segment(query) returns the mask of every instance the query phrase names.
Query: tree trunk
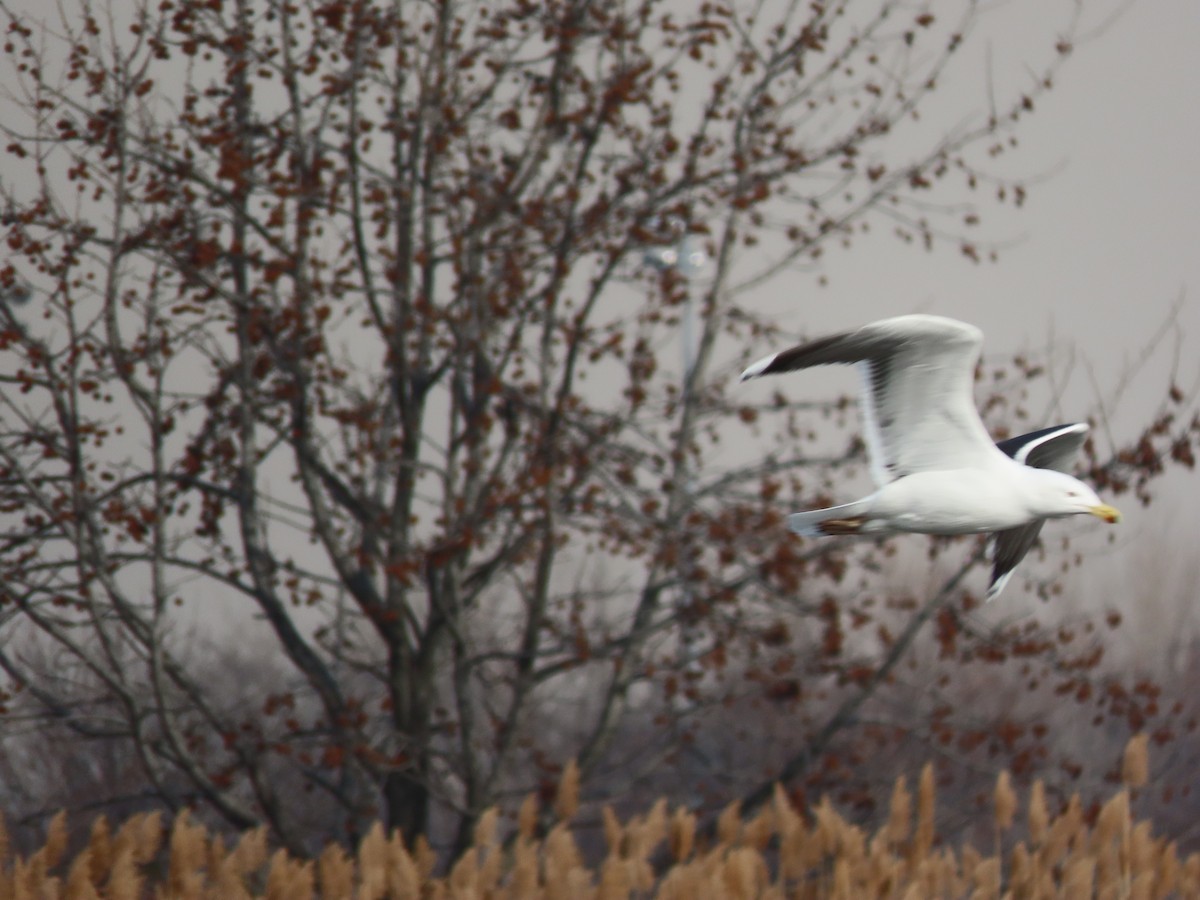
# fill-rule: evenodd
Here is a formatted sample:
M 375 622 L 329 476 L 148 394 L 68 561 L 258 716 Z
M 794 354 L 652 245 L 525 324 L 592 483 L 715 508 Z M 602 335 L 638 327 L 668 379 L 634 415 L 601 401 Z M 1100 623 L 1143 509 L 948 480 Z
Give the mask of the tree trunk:
M 428 781 L 423 777 L 426 761 L 424 755 L 411 766 L 388 774 L 384 782 L 385 817 L 388 833 L 399 830 L 407 847 L 413 847 L 418 836 L 425 833 L 429 810 L 429 794 Z

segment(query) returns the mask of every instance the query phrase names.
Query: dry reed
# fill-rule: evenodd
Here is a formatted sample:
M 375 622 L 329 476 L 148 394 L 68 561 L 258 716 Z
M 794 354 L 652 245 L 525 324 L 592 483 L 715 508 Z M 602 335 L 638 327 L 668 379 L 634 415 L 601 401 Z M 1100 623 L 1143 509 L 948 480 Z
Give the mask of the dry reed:
M 1027 841 L 1013 831 L 1019 802 L 1008 773 L 998 775 L 994 793 L 995 846 L 987 857 L 969 844 L 956 849 L 936 837 L 934 770 L 927 764 L 918 781 L 915 806 L 904 779 L 896 780 L 886 821 L 873 836 L 845 820 L 827 799 L 808 811 L 796 809 L 783 790 L 747 821 L 735 803 L 719 814 L 714 837 L 704 842 L 693 813 L 658 801 L 644 814 L 623 822 L 608 808 L 601 813 L 607 852 L 597 869 L 586 866 L 569 824 L 579 810 L 579 769 L 566 767 L 554 804 L 559 821 L 539 840 L 537 801 L 526 799 L 506 843 L 498 811 L 488 810 L 474 829 L 474 845 L 437 878 L 435 854 L 422 839 L 411 848 L 376 824 L 351 856 L 334 844 L 313 860 L 294 859 L 281 849 L 271 851 L 264 830 L 248 831 L 232 846 L 183 813 L 166 834 L 158 814 L 134 816 L 113 834 L 105 818 L 93 821 L 85 847 L 68 860 L 69 829 L 63 813 L 51 820 L 43 847 L 26 859 L 13 857 L 0 817 L 0 900 L 134 900 L 150 896 L 167 900 L 312 900 L 379 900 L 540 898 L 544 900 L 621 900 L 651 896 L 671 900 L 781 900 L 785 898 L 985 898 L 1200 897 L 1200 855 L 1179 859 L 1176 845 L 1154 835 L 1150 823 L 1132 820 L 1130 791 L 1144 786 L 1148 779 L 1147 741 L 1131 740 L 1123 761 L 1123 788 L 1105 803 L 1089 829 L 1077 796 L 1056 814 L 1048 810 L 1043 783 L 1035 782 L 1029 794 Z M 656 872 L 653 861 L 666 859 L 670 866 Z

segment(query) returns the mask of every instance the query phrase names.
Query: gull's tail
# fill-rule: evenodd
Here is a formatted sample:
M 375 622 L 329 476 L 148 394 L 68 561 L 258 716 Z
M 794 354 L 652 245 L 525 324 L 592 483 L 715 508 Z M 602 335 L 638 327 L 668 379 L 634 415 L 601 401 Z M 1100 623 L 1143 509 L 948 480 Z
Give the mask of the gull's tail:
M 867 499 L 829 508 L 796 513 L 788 516 L 788 528 L 795 533 L 804 536 L 822 536 L 864 533 L 868 520 L 867 513 L 870 505 Z

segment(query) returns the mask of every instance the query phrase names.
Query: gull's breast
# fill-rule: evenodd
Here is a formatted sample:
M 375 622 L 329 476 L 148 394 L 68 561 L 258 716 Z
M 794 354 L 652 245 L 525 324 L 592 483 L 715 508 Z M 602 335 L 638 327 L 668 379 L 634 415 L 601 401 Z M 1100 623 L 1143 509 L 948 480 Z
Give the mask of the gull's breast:
M 884 486 L 874 496 L 871 517 L 887 519 L 894 530 L 946 535 L 993 532 L 1025 524 L 1034 518 L 1021 498 L 1022 493 L 1006 466 L 995 469 L 952 469 L 911 474 Z

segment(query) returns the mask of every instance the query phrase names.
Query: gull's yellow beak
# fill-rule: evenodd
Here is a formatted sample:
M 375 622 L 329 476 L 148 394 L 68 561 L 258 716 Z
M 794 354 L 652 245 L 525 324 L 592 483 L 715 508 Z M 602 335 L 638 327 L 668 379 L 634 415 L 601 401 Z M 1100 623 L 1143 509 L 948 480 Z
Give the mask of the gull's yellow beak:
M 1089 508 L 1089 512 L 1110 524 L 1114 524 L 1120 521 L 1121 517 L 1121 513 L 1115 508 L 1106 504 L 1101 504 Z

